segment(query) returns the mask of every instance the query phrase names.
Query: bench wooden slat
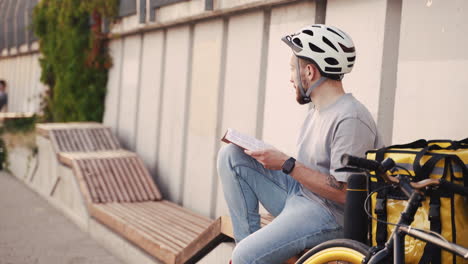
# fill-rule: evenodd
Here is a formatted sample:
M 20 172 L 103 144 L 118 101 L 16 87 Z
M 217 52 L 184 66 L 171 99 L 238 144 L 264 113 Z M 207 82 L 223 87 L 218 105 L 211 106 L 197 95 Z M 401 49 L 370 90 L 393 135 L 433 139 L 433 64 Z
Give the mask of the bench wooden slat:
M 131 217 L 127 213 L 127 211 L 122 211 L 117 208 L 113 207 L 106 207 L 110 204 L 102 204 L 103 206 L 101 209 L 108 213 L 119 217 L 120 221 L 124 222 L 127 227 L 132 227 L 136 230 L 138 230 L 140 235 L 150 237 L 156 245 L 160 248 L 164 248 L 169 250 L 172 254 L 176 254 L 183 248 L 179 245 L 175 244 L 171 241 L 166 239 L 165 237 L 158 234 L 154 234 L 154 232 L 139 222 L 134 222 Z M 125 230 L 121 233 L 124 237 L 127 235 Z M 97 205 L 92 205 L 95 206 Z
M 147 226 L 150 230 L 150 232 L 158 234 L 168 240 L 181 247 L 180 250 L 184 247 L 198 235 L 191 235 L 186 232 L 181 231 L 178 227 L 182 226 L 179 222 L 169 221 L 154 214 L 149 214 L 143 209 L 137 205 L 142 203 L 135 203 L 127 204 L 120 203 L 111 205 L 115 208 L 119 208 L 127 214 L 132 217 L 132 221 L 140 223 Z
M 125 202 L 129 202 L 142 201 L 137 199 L 135 193 L 132 189 L 130 183 L 130 179 L 131 175 L 125 175 L 122 171 L 120 164 L 119 159 L 108 159 L 110 167 L 114 170 L 114 175 L 122 182 L 121 189 L 125 194 L 128 198 L 128 200 L 123 201 Z M 102 177 L 107 177 L 107 175 L 102 175 Z
M 107 177 L 109 181 L 111 187 L 112 193 L 114 193 L 117 198 L 116 202 L 117 201 L 124 201 L 125 197 L 121 189 L 120 188 L 120 184 L 118 180 L 114 175 L 108 160 L 102 160 L 101 164 L 103 169 L 103 173 L 110 176 Z
M 159 246 L 159 243 L 149 237 L 142 235 L 140 231 L 131 226 L 127 224 L 119 217 L 110 213 L 101 206 L 94 204 L 90 206 L 90 212 L 92 216 L 102 223 L 123 236 L 147 252 L 161 260 L 165 263 L 171 264 L 175 264 L 176 252 L 166 247 Z
M 174 250 L 174 253 L 178 253 L 182 248 L 186 246 L 187 242 L 184 242 L 177 237 L 171 235 L 168 231 L 161 223 L 155 219 L 152 219 L 160 225 L 158 226 L 149 224 L 139 218 L 140 214 L 139 212 L 135 213 L 132 209 L 136 209 L 131 205 L 123 206 L 124 203 L 112 203 L 112 205 L 108 204 L 106 210 L 114 212 L 120 215 L 129 225 L 134 226 L 139 228 L 143 231 L 142 234 L 147 235 L 152 237 L 158 241 L 159 245 L 168 247 Z
M 88 173 L 89 173 L 84 165 L 82 160 L 78 160 L 76 163 L 77 167 L 76 171 L 75 171 L 83 193 L 88 194 L 87 198 L 89 202 L 99 202 L 98 196 L 94 187 L 93 186 L 93 182 L 87 179 L 86 178 Z
M 58 138 L 61 142 L 61 143 L 57 148 L 59 152 L 64 152 L 62 151 L 69 152 L 70 147 L 69 144 L 67 137 L 63 136 L 63 134 L 64 134 L 62 130 L 53 130 L 55 131 L 51 131 L 51 136 L 55 138 Z
M 94 151 L 97 151 L 103 149 L 109 149 L 102 145 L 103 138 L 102 140 L 96 132 L 96 129 L 90 129 L 88 130 L 87 131 L 86 136 L 92 145 L 94 149 Z
M 208 218 L 197 214 L 189 210 L 174 203 L 167 201 L 162 200 L 162 205 L 164 205 L 168 207 L 173 207 L 178 208 L 182 213 L 178 216 L 182 217 L 186 217 L 189 220 L 195 222 L 193 223 L 198 223 L 202 225 L 204 225 L 211 222 L 212 220 Z M 174 211 L 177 212 L 179 211 Z
M 110 132 L 110 128 L 101 125 L 90 127 L 85 126 L 81 127 L 74 125 L 67 126 L 63 125 L 62 126 L 50 128 L 45 130 L 48 138 L 54 139 L 53 142 L 56 142 L 55 148 L 57 152 L 86 152 L 95 151 L 116 150 L 121 148 L 119 143 L 115 136 Z M 35 131 L 44 131 L 39 124 Z
M 156 199 L 157 200 L 161 200 L 162 196 L 159 190 L 154 183 L 151 176 L 145 166 L 141 158 L 137 157 L 131 162 L 129 163 L 138 171 L 143 184 L 147 189 L 148 193 L 152 194 L 150 196 L 152 200 Z
M 89 141 L 85 135 L 86 134 L 81 132 L 83 131 L 75 129 L 73 132 L 75 135 L 76 140 L 83 146 L 79 149 L 83 149 L 85 153 L 86 152 L 94 151 L 93 147 L 89 142 Z
M 117 183 L 118 187 L 118 191 L 122 194 L 123 199 L 119 201 L 122 202 L 128 202 L 132 199 L 129 195 L 125 185 L 126 185 L 125 181 L 122 179 L 117 169 L 114 164 L 112 159 L 104 159 L 100 162 L 105 163 L 106 163 L 108 168 L 109 168 L 111 174 L 107 175 L 107 177 L 113 177 Z
M 185 229 L 190 229 L 190 232 L 196 233 L 201 232 L 208 226 L 211 221 L 204 224 L 195 223 L 186 217 L 182 211 L 181 213 L 179 209 L 171 207 L 161 206 L 161 203 L 141 203 L 139 205 L 156 217 L 168 220 L 172 220 L 177 219 L 176 221 L 186 227 Z
M 132 203 L 133 207 L 141 216 L 141 218 L 146 219 L 150 221 L 161 223 L 161 226 L 167 227 L 167 231 L 175 235 L 182 240 L 187 244 L 191 241 L 197 236 L 199 232 L 196 232 L 190 229 L 190 227 L 186 225 L 178 219 L 169 219 L 161 216 L 161 215 L 153 213 L 152 211 L 148 210 L 148 208 L 141 205 L 149 203 L 145 202 L 143 203 Z M 174 222 L 178 222 L 175 226 Z M 156 219 L 156 221 L 153 220 Z
M 100 195 L 100 198 L 102 202 L 108 202 L 115 201 L 116 196 L 114 196 L 109 184 L 107 183 L 107 179 L 103 177 L 95 177 L 99 186 L 102 190 L 102 195 Z M 99 174 L 103 173 L 102 172 L 98 163 L 97 165 L 95 160 L 86 160 L 85 163 L 87 163 L 89 167 L 92 171 L 96 172 Z
M 71 129 L 69 132 L 69 137 L 72 144 L 73 149 L 78 149 L 76 150 L 82 149 L 85 151 L 87 151 L 86 145 L 82 141 L 78 136 L 78 134 L 81 134 L 75 129 Z
M 96 202 L 139 202 L 153 200 L 158 200 L 161 196 L 159 191 L 148 172 L 139 158 L 134 153 L 129 156 L 126 152 L 118 151 L 114 153 L 110 151 L 105 152 L 75 153 L 60 153 L 59 158 L 63 163 L 79 166 L 82 175 L 87 187 L 93 189 L 88 192 L 91 196 L 91 201 Z M 81 162 L 73 163 L 73 159 Z
M 163 218 L 160 214 L 156 214 L 148 208 L 161 212 L 161 209 L 166 209 L 164 213 L 169 211 L 181 214 L 186 214 L 186 210 L 178 206 L 167 206 L 168 201 L 150 201 L 139 203 L 118 203 L 96 204 L 90 205 L 91 215 L 95 218 L 152 255 L 165 263 L 172 264 L 180 264 L 185 263 L 193 257 L 211 242 L 216 243 L 216 238 L 221 237 L 221 223 L 220 219 L 214 221 L 210 220 L 199 232 L 185 232 L 187 228 L 192 228 L 177 218 Z M 188 218 L 192 213 L 188 214 Z
M 113 140 L 109 141 L 109 147 L 113 149 L 118 149 L 120 148 L 120 144 L 116 137 L 113 135 L 110 129 L 106 129 L 108 130 L 103 131 L 103 136 L 105 136 L 107 138 L 112 138 L 116 140 Z
M 189 223 L 187 223 L 184 219 L 172 217 L 172 214 L 168 214 L 167 211 L 163 212 L 162 214 L 156 213 L 150 208 L 155 206 L 151 206 L 151 204 L 161 204 L 159 203 L 150 203 L 146 202 L 144 203 L 133 203 L 138 210 L 142 212 L 142 214 L 147 216 L 149 218 L 154 218 L 158 219 L 166 224 L 167 224 L 179 232 L 183 233 L 182 237 L 183 236 L 192 239 L 198 235 L 198 233 L 202 232 L 207 227 L 199 228 L 198 226 L 194 226 Z M 178 225 L 173 225 L 174 221 L 176 221 Z M 163 208 L 159 208 L 160 211 Z
M 88 160 L 84 160 L 80 162 L 83 169 L 83 173 L 85 181 L 88 183 L 89 188 L 91 188 L 92 200 L 93 202 L 97 203 L 104 202 L 108 202 L 104 198 L 104 194 L 102 188 L 101 188 L 97 178 L 95 176 L 92 169 L 91 170 L 89 162 Z
M 76 140 L 82 144 L 82 149 L 86 152 L 94 151 L 94 150 L 83 132 L 82 134 L 81 132 L 82 131 L 74 129 L 73 133 L 75 137 L 75 141 Z
M 131 166 L 129 159 L 120 159 L 115 162 L 119 164 L 122 175 L 126 175 L 129 183 L 129 188 L 134 195 L 136 201 L 145 201 L 149 200 L 144 190 L 145 189 L 140 189 L 137 182 L 141 181 L 138 177 L 138 172 L 129 169 Z
M 146 189 L 145 186 L 149 186 L 144 175 L 141 175 L 141 171 L 135 166 L 136 159 L 125 158 L 125 162 L 129 165 L 125 167 L 127 173 L 134 175 L 132 178 L 134 182 L 135 186 L 138 191 L 138 193 L 142 196 L 142 200 L 156 200 L 156 199 L 155 195 L 151 195 L 151 189 Z M 148 178 L 152 177 L 148 175 Z
M 112 147 L 108 148 L 101 145 L 102 139 L 96 137 L 95 133 L 96 129 L 94 128 L 92 128 L 88 130 L 87 133 L 83 133 L 91 147 L 92 147 L 93 151 L 108 150 L 114 149 Z M 107 129 L 106 130 L 107 132 Z

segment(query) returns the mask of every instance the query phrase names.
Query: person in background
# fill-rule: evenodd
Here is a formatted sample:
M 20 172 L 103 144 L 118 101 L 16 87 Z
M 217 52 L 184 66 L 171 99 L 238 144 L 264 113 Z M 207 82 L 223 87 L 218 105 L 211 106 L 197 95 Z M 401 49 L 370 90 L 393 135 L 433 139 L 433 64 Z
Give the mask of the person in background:
M 8 99 L 8 95 L 6 91 L 7 85 L 6 81 L 4 80 L 0 80 L 0 110 L 1 112 L 5 112 L 7 111 Z

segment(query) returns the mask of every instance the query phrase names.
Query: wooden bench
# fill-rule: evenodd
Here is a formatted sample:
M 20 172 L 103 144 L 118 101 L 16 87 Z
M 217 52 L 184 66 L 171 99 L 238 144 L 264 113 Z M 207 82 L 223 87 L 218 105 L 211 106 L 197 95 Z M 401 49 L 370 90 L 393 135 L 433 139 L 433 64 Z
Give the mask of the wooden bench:
M 110 130 L 110 128 L 102 125 L 103 124 L 92 122 L 88 122 L 84 123 L 56 123 L 36 124 L 36 132 L 41 135 L 51 140 L 56 153 L 63 152 L 88 152 L 108 150 L 114 150 L 121 149 L 120 143 Z
M 194 213 L 171 202 L 162 200 L 161 194 L 139 157 L 134 153 L 120 150 L 116 151 L 77 153 L 59 153 L 59 160 L 64 164 L 72 168 L 87 204 L 88 210 L 91 216 L 161 261 L 172 264 L 187 263 L 194 263 L 206 253 L 227 238 L 221 231 L 221 219 L 213 220 Z
M 116 137 L 112 133 L 110 128 L 96 122 L 70 122 L 68 123 L 42 123 L 36 124 L 36 133 L 43 138 L 48 139 L 52 148 L 58 159 L 58 153 L 79 152 L 108 151 L 121 150 L 120 144 Z M 47 185 L 45 188 L 47 193 L 53 195 L 61 179 L 59 174 L 55 172 L 50 174 Z M 51 161 L 51 166 L 55 168 L 57 166 L 55 157 Z M 39 145 L 47 140 L 38 139 L 37 144 Z

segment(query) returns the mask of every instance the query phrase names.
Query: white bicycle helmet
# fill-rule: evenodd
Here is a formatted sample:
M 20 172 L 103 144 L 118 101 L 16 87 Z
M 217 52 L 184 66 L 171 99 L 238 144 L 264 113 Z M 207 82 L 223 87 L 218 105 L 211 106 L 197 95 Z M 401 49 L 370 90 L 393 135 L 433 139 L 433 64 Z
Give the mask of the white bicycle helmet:
M 302 58 L 315 64 L 323 77 L 309 88 L 307 92 L 303 92 L 301 80 L 299 83 L 300 91 L 305 102 L 310 102 L 310 95 L 313 89 L 321 84 L 327 78 L 335 80 L 341 80 L 344 74 L 351 72 L 355 61 L 356 56 L 354 44 L 352 40 L 346 33 L 335 27 L 319 24 L 315 24 L 302 29 L 297 33 L 284 36 L 282 39 L 293 51 L 298 58 Z M 298 80 L 300 80 L 300 75 L 298 71 Z M 297 62 L 299 69 L 299 59 Z
M 297 33 L 283 37 L 282 39 L 287 45 L 291 47 L 296 56 L 313 62 L 324 76 L 331 75 L 332 79 L 336 79 L 337 75 L 341 75 L 351 72 L 354 65 L 356 55 L 353 41 L 346 33 L 335 27 L 318 24 L 302 28 L 298 33 Z

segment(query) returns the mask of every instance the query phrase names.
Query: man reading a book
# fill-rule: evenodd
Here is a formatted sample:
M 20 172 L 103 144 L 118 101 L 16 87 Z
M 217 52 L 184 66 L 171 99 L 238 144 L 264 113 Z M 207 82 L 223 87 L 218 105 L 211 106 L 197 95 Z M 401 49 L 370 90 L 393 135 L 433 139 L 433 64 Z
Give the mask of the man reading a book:
M 232 258 L 232 264 L 282 263 L 289 258 L 320 243 L 343 235 L 343 215 L 348 173 L 334 171 L 341 166 L 340 158 L 344 153 L 363 157 L 366 150 L 381 147 L 382 143 L 372 116 L 366 108 L 350 94 L 345 93 L 341 81 L 344 74 L 351 72 L 356 58 L 354 45 L 350 37 L 338 28 L 324 25 L 312 25 L 282 39 L 292 50 L 291 65 L 291 82 L 295 89 L 298 103 L 303 105 L 313 101 L 314 107 L 306 116 L 297 142 L 297 156 L 291 158 L 275 148 L 259 150 L 245 150 L 232 144 L 223 147 L 218 156 L 218 170 L 233 224 L 236 246 Z M 259 201 L 276 218 L 268 225 L 260 230 Z

